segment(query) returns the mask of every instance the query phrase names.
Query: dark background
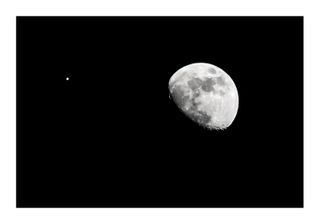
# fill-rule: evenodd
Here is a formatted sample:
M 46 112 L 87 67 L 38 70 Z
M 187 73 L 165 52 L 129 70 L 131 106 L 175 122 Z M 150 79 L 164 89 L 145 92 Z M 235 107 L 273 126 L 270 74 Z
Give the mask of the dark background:
M 303 207 L 303 17 L 17 17 L 17 207 Z M 196 62 L 211 63 L 225 70 L 234 80 L 239 92 L 239 108 L 237 116 L 232 125 L 224 131 L 208 131 L 194 123 L 181 113 L 169 97 L 168 82 L 173 73 L 183 66 Z

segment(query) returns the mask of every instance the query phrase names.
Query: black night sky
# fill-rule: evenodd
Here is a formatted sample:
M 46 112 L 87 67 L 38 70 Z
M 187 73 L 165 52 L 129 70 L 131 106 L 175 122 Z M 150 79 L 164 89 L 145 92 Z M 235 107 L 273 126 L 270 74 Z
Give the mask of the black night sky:
M 17 207 L 303 207 L 303 17 L 17 17 Z M 194 62 L 211 63 L 225 70 L 233 79 L 239 92 L 239 108 L 237 116 L 232 125 L 224 131 L 209 131 L 198 126 L 181 113 L 169 97 L 168 84 L 170 77 L 181 67 Z

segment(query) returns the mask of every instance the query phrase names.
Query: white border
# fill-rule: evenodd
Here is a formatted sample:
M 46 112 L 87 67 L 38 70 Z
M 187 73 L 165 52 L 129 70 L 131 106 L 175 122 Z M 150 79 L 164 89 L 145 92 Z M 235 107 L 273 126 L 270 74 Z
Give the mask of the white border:
M 320 223 L 319 206 L 320 200 L 320 163 L 319 142 L 320 134 L 316 132 L 320 126 L 320 108 L 319 104 L 320 76 L 320 36 L 319 5 L 314 1 L 271 0 L 267 1 L 249 0 L 228 0 L 218 1 L 206 0 L 188 1 L 182 0 L 178 1 L 170 0 L 155 1 L 141 0 L 136 1 L 128 0 L 116 0 L 112 1 L 98 0 L 83 1 L 79 0 L 57 0 L 53 1 L 29 0 L 0 1 L 0 223 L 46 224 L 55 223 L 140 223 L 226 223 L 265 224 L 288 223 L 292 224 L 299 223 Z M 81 16 L 90 15 L 94 16 L 121 15 L 206 15 L 214 16 L 225 15 L 304 15 L 305 38 L 304 52 L 305 80 L 304 93 L 305 99 L 304 128 L 305 138 L 305 208 L 301 209 L 15 209 L 15 83 L 15 24 L 17 15 L 77 15 Z

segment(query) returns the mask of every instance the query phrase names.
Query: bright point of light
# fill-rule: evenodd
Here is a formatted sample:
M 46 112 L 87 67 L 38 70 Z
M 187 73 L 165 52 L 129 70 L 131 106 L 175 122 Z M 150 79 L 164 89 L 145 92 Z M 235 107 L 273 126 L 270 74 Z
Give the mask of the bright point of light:
M 69 77 L 66 77 L 67 82 L 69 79 Z

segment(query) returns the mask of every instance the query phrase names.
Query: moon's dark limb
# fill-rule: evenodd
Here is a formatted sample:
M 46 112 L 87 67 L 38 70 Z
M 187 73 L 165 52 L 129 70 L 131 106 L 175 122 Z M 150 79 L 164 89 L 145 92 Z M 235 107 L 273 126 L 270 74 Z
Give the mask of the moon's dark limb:
M 172 94 L 173 99 L 179 107 L 184 107 L 187 101 L 189 100 L 189 96 L 186 96 L 184 90 L 180 87 L 182 86 L 177 85 L 175 86 L 174 86 L 171 92 L 171 96 Z
M 207 126 L 210 122 L 211 120 L 211 116 L 204 112 L 199 110 L 198 107 L 201 104 L 195 100 L 199 97 L 200 97 L 200 93 L 201 92 L 197 91 L 200 87 L 199 85 L 197 89 L 194 89 L 192 96 L 192 97 L 187 96 L 181 86 L 177 85 L 176 85 L 171 92 L 172 94 L 173 99 L 178 106 L 180 110 L 182 110 L 190 119 L 203 126 Z M 202 83 L 206 83 L 199 79 Z M 186 104 L 188 104 L 188 106 L 186 109 Z M 196 83 L 195 81 L 193 84 Z
M 178 85 L 175 85 L 172 90 L 171 93 L 172 96 L 174 101 L 175 101 L 180 108 L 184 108 L 188 102 L 189 106 L 189 110 L 195 111 L 198 106 L 199 103 L 196 103 L 195 99 L 200 96 L 200 92 L 196 90 L 194 91 L 193 92 L 192 97 L 190 97 L 187 95 L 186 94 L 182 87 Z
M 187 96 L 184 89 L 180 86 L 176 84 L 172 90 L 172 95 L 174 100 L 180 108 L 181 109 L 185 112 L 187 116 L 193 120 L 201 125 L 207 126 L 210 122 L 211 120 L 211 116 L 204 112 L 199 110 L 199 106 L 201 103 L 196 101 L 197 98 L 201 95 L 199 90 L 201 89 L 206 92 L 208 92 L 215 91 L 214 86 L 216 82 L 213 78 L 209 77 L 202 80 L 196 77 L 191 79 L 187 82 L 188 86 L 192 91 L 192 97 Z M 185 107 L 188 102 L 188 107 L 186 110 Z

